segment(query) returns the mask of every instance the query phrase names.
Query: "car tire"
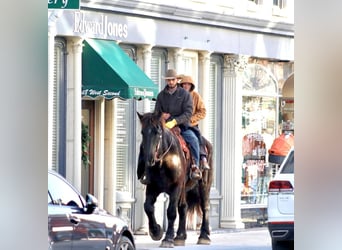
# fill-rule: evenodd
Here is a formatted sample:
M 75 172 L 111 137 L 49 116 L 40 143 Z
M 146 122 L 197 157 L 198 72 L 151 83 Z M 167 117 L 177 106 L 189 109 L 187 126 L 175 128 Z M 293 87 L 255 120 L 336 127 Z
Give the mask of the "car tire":
M 117 244 L 116 248 L 114 249 L 117 250 L 135 250 L 135 248 L 132 242 L 128 237 L 124 236 L 122 236 Z
M 294 250 L 294 242 L 292 241 L 280 241 L 272 240 L 272 250 Z

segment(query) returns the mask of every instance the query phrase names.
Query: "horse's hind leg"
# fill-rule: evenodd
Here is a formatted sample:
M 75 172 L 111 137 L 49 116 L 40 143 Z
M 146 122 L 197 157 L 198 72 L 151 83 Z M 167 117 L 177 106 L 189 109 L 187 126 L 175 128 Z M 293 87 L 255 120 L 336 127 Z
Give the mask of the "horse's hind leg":
M 144 209 L 146 214 L 148 218 L 149 229 L 149 233 L 152 239 L 156 241 L 158 241 L 162 238 L 163 234 L 163 231 L 161 227 L 156 221 L 154 211 L 154 204 L 156 201 L 156 195 L 148 195 L 146 190 L 146 199 L 144 205 Z
M 200 231 L 200 233 L 197 244 L 200 244 L 209 245 L 211 241 L 209 235 L 210 235 L 209 226 L 209 192 L 206 192 L 205 189 L 205 185 L 202 184 L 204 183 L 200 183 L 200 187 L 199 185 L 201 196 L 202 197 L 200 200 L 200 204 L 202 212 L 202 221 Z

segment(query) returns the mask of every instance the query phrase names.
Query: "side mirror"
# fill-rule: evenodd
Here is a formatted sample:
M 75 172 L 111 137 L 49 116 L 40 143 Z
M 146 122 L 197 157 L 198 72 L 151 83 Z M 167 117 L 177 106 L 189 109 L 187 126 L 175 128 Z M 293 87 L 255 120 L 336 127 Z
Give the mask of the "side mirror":
M 94 211 L 98 206 L 98 202 L 97 198 L 90 194 L 87 194 L 86 197 L 86 211 L 84 211 L 88 214 L 90 214 L 94 212 Z

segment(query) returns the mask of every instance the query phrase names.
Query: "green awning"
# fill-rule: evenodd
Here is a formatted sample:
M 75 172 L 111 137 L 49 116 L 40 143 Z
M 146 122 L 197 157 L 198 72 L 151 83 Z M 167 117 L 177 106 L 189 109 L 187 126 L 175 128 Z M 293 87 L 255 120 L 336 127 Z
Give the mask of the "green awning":
M 114 41 L 89 39 L 84 42 L 82 57 L 82 96 L 86 96 L 94 98 L 101 96 L 105 97 L 107 99 L 118 97 L 125 99 L 129 99 L 133 98 L 140 99 L 144 98 L 155 99 L 158 93 L 158 85 L 153 82 L 118 45 Z

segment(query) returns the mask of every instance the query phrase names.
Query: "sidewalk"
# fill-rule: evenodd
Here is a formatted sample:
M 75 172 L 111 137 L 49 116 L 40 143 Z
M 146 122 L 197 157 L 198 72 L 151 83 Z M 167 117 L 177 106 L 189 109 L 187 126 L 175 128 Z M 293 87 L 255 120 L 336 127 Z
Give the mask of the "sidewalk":
M 247 247 L 264 245 L 264 247 L 270 246 L 270 239 L 267 227 L 257 227 L 259 228 L 237 229 L 221 229 L 213 230 L 210 235 L 211 241 L 210 248 L 215 249 L 220 249 L 217 247 L 225 247 L 222 249 L 229 249 L 226 247 L 239 246 L 245 246 Z M 161 241 L 153 241 L 149 235 L 135 235 L 136 249 L 138 250 L 161 249 L 166 249 L 164 248 L 160 248 Z M 187 231 L 187 238 L 185 246 L 181 249 L 207 249 L 210 247 L 207 245 L 197 245 L 198 235 L 199 237 L 199 231 Z

